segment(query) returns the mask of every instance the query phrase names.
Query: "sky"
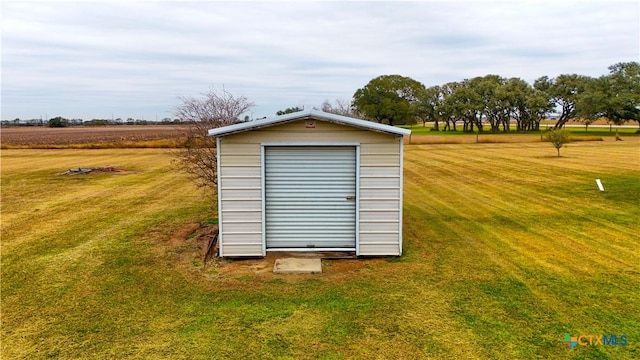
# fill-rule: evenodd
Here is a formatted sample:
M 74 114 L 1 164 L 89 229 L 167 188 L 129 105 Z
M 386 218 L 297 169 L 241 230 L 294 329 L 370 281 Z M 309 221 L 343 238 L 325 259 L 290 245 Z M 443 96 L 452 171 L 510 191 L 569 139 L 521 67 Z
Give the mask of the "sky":
M 398 1 L 238 1 L 55 1 L 3 0 L 0 5 L 1 39 L 1 117 L 5 120 L 61 117 L 86 120 L 111 118 L 157 120 L 173 118 L 181 97 L 200 97 L 208 91 L 227 91 L 236 96 L 245 96 L 256 105 L 246 114 L 252 118 L 269 117 L 288 107 L 318 108 L 324 100 L 351 99 L 355 91 L 377 76 L 395 74 L 411 77 L 428 87 L 490 74 L 521 78 L 531 83 L 539 77 L 574 73 L 595 77 L 607 74 L 609 66 L 619 62 L 640 61 L 640 2 L 636 0 L 570 1 Z

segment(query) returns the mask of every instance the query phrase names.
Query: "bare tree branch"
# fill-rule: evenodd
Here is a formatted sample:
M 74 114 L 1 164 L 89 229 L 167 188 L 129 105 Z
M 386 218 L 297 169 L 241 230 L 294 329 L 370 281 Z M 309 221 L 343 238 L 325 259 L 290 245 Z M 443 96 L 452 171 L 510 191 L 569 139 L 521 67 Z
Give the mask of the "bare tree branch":
M 208 135 L 208 130 L 214 128 L 230 125 L 239 122 L 240 116 L 255 105 L 243 96 L 237 97 L 225 90 L 218 92 L 212 89 L 208 93 L 204 93 L 202 98 L 180 97 L 181 104 L 176 107 L 175 116 L 188 126 L 187 136 L 183 145 L 175 154 L 175 163 L 189 175 L 196 185 L 210 190 L 213 196 L 217 195 L 217 171 L 216 142 L 214 137 Z
M 349 117 L 360 118 L 351 105 L 350 101 L 341 98 L 335 99 L 335 104 L 332 104 L 327 98 L 322 104 L 320 110 L 324 112 L 331 113 L 335 114 Z

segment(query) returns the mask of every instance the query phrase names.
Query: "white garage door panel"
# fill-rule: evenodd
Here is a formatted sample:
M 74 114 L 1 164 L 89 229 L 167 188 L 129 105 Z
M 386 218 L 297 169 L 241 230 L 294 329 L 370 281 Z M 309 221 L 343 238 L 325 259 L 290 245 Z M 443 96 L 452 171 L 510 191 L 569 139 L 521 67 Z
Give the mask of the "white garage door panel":
M 265 147 L 265 182 L 266 244 L 268 249 L 287 248 L 355 248 L 355 237 L 356 151 L 354 147 Z

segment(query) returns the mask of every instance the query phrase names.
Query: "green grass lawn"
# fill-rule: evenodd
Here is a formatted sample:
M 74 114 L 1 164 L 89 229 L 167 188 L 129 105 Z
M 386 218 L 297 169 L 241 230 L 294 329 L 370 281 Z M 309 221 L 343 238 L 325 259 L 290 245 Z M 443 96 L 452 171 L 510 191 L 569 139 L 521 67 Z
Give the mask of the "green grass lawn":
M 323 275 L 275 275 L 268 271 L 254 271 L 255 260 L 227 261 L 204 269 L 200 257 L 191 238 L 180 235 L 186 224 L 205 223 L 213 216 L 209 201 L 172 167 L 168 151 L 157 149 L 67 150 L 2 150 L 1 358 L 173 358 L 196 359 L 227 358 L 331 359 L 354 358 L 513 359 L 517 358 L 632 359 L 640 357 L 640 143 L 636 137 L 622 141 L 570 143 L 558 159 L 554 148 L 547 143 L 407 145 L 405 151 L 404 256 L 397 258 L 325 261 Z M 561 343 L 565 335 L 626 335 L 627 346 L 577 346 L 572 350 Z M 127 174 L 60 175 L 66 168 L 112 165 L 133 171 Z M 600 178 L 607 191 L 599 192 L 594 179 Z
M 636 133 L 640 128 L 636 127 L 630 127 L 616 128 L 615 126 L 611 128 L 593 125 L 585 129 L 584 125 L 579 126 L 570 126 L 564 127 L 576 137 L 585 136 L 594 136 L 615 137 L 617 131 L 620 136 L 627 136 L 638 135 Z M 411 130 L 413 135 L 417 135 L 460 136 L 470 136 L 476 133 L 466 133 L 462 131 L 462 124 L 458 123 L 457 131 L 432 131 L 433 126 L 430 122 L 425 126 L 420 124 L 409 126 L 400 126 Z M 489 125 L 485 124 L 483 133 L 480 133 L 480 136 L 497 135 L 516 135 L 520 136 L 535 135 L 539 136 L 539 132 L 535 131 L 521 133 L 517 133 L 515 125 L 512 125 L 511 132 L 507 133 L 500 132 L 495 134 L 491 133 Z M 552 128 L 553 124 L 541 124 L 540 128 L 544 131 Z M 443 128 L 442 122 L 439 128 Z M 633 125 L 631 122 L 629 125 Z

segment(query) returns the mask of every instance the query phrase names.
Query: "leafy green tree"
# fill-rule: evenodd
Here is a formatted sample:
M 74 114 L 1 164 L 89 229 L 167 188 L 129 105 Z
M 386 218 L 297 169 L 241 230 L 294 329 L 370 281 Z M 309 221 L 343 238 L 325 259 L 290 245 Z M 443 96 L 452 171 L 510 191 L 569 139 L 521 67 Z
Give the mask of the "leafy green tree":
M 390 125 L 399 124 L 407 124 L 415 122 L 416 109 L 415 106 L 425 89 L 424 85 L 417 81 L 411 78 L 398 75 L 382 75 L 371 80 L 362 88 L 357 90 L 353 96 L 353 106 L 358 113 L 364 116 L 365 119 L 381 123 L 386 122 Z
M 560 157 L 560 150 L 564 145 L 570 141 L 570 136 L 569 131 L 563 128 L 556 128 L 558 129 L 553 129 L 547 132 L 545 136 L 545 139 L 550 142 L 556 148 L 558 157 Z
M 595 122 L 598 119 L 594 117 L 590 117 L 582 119 L 582 123 L 585 124 L 585 132 L 588 132 L 588 126 Z
M 440 87 L 441 95 L 441 103 L 438 108 L 439 110 L 438 112 L 442 119 L 445 123 L 443 131 L 449 131 L 451 130 L 456 131 L 456 122 L 458 114 L 458 108 L 456 100 L 453 96 L 456 90 L 461 84 L 457 82 L 450 82 L 445 84 Z M 453 126 L 453 129 L 450 128 Z
M 496 75 L 485 75 L 487 76 L 474 78 L 470 84 L 472 86 L 472 90 L 478 93 L 478 101 L 480 116 L 484 116 L 489 123 L 492 132 L 499 132 L 501 124 L 504 131 L 509 131 L 511 109 L 510 104 L 509 91 L 506 87 L 506 79 Z M 478 128 L 482 130 L 481 123 Z
M 504 84 L 504 90 L 506 94 L 505 100 L 507 101 L 510 114 L 510 118 L 516 121 L 517 131 L 535 131 L 539 130 L 540 121 L 544 118 L 544 116 L 552 110 L 551 104 L 541 91 L 535 89 L 525 81 L 519 78 L 509 78 Z
M 609 106 L 607 117 L 617 123 L 622 123 L 627 120 L 636 121 L 640 127 L 640 62 L 629 62 L 627 63 L 619 63 L 609 67 L 611 74 L 607 77 L 612 93 L 609 99 L 608 108 Z
M 609 98 L 611 95 L 609 80 L 603 76 L 589 82 L 583 94 L 580 98 L 577 104 L 576 116 L 580 118 L 587 127 L 590 124 L 600 117 L 605 117 L 609 118 L 610 114 L 610 102 Z M 615 120 L 610 120 L 617 124 L 619 123 Z
M 278 116 L 296 112 L 303 111 L 303 108 L 297 107 L 298 106 L 289 108 L 287 108 L 284 110 L 280 110 L 276 112 L 276 116 L 277 114 Z
M 443 100 L 441 88 L 440 86 L 434 86 L 428 88 L 423 92 L 421 97 L 418 101 L 416 108 L 416 116 L 421 119 L 424 127 L 427 121 L 434 121 L 433 131 L 439 131 L 439 122 L 441 119 L 441 112 L 443 105 Z
M 483 131 L 482 120 L 484 105 L 480 94 L 477 88 L 481 78 L 474 78 L 465 80 L 457 84 L 448 98 L 451 112 L 454 120 L 463 120 L 463 132 L 473 132 L 476 125 L 479 131 Z
M 554 129 L 562 128 L 568 121 L 576 117 L 578 113 L 577 104 L 580 104 L 585 92 L 590 85 L 591 78 L 586 76 L 574 74 L 564 74 L 552 79 L 545 76 L 538 79 L 534 82 L 534 87 L 538 90 L 545 94 L 552 106 L 560 111 L 560 115 Z
M 68 127 L 68 119 L 59 116 L 54 118 L 53 118 L 48 121 L 48 126 L 54 128 Z
M 544 93 L 532 87 L 532 91 L 527 98 L 526 104 L 527 108 L 527 113 L 525 119 L 525 130 L 529 130 L 538 131 L 540 127 L 540 122 L 553 110 L 553 106 Z
M 530 114 L 528 103 L 528 98 L 532 95 L 533 91 L 532 87 L 525 81 L 519 78 L 510 78 L 504 82 L 504 89 L 506 93 L 506 100 L 509 105 L 509 112 L 510 118 L 513 118 L 516 122 L 516 127 L 517 131 L 524 131 L 531 122 L 532 118 Z
M 578 103 L 578 115 L 587 121 L 592 121 L 597 118 L 604 117 L 615 124 L 620 125 L 628 121 L 636 121 L 640 127 L 640 63 L 636 62 L 630 62 L 626 63 L 619 63 L 609 67 L 610 74 L 596 79 L 589 83 L 587 90 Z

